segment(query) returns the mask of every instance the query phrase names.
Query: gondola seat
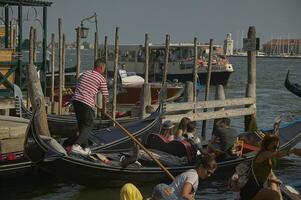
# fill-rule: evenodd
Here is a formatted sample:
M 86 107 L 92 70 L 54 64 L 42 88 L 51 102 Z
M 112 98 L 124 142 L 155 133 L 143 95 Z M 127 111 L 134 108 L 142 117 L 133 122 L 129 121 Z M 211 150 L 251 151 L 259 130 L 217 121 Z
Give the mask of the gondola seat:
M 180 157 L 187 157 L 187 159 L 189 163 L 193 163 L 195 159 L 196 154 L 194 149 L 192 145 L 189 141 L 185 140 L 180 140 L 182 141 L 176 140 L 170 141 L 165 137 L 163 135 L 157 134 L 150 134 L 146 140 L 146 144 L 147 148 L 155 149 L 174 155 Z

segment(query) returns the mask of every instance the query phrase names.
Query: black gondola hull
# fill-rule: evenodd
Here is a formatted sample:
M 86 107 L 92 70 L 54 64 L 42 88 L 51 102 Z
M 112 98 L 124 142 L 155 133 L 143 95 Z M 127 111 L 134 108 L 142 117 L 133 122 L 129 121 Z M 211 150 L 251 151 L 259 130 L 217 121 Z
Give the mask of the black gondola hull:
M 296 83 L 291 83 L 289 80 L 289 71 L 288 71 L 286 76 L 285 85 L 285 86 L 287 89 L 288 90 L 294 94 L 299 97 L 301 97 L 301 86 Z
M 39 135 L 33 131 L 31 131 L 27 138 L 27 141 L 25 151 L 30 159 L 37 163 L 38 166 L 44 170 L 57 176 L 76 183 L 92 187 L 121 187 L 124 183 L 129 182 L 139 185 L 144 183 L 155 182 L 157 183 L 161 181 L 168 180 L 168 178 L 164 172 L 158 167 L 128 166 L 127 168 L 123 168 L 117 165 L 109 165 L 97 163 L 64 154 L 55 153 L 55 158 L 45 160 L 49 151 L 55 151 L 41 139 Z M 301 137 L 301 120 L 281 127 L 280 132 L 280 150 L 290 149 L 300 141 Z M 223 178 L 228 177 L 226 173 L 230 175 L 234 172 L 235 166 L 244 160 L 252 159 L 255 155 L 255 152 L 251 152 L 246 154 L 242 157 L 221 161 L 218 162 L 218 168 L 214 176 L 208 180 L 223 177 Z M 179 167 L 171 167 L 167 168 L 174 176 L 194 167 L 192 166 L 181 166 Z

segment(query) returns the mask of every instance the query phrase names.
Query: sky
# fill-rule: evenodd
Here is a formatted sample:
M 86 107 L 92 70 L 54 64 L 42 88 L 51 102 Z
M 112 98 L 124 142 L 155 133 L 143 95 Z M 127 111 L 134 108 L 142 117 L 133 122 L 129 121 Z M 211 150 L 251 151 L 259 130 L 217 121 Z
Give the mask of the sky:
M 119 26 L 119 34 L 120 44 L 143 44 L 145 32 L 149 34 L 151 43 L 165 43 L 165 34 L 169 34 L 172 42 L 193 42 L 194 37 L 197 37 L 199 42 L 208 42 L 211 37 L 216 44 L 222 44 L 225 38 L 227 33 L 232 33 L 232 37 L 234 41 L 234 47 L 240 47 L 242 38 L 246 37 L 249 26 L 256 26 L 257 37 L 261 37 L 261 44 L 272 38 L 301 38 L 301 14 L 300 10 L 301 6 L 301 0 L 52 0 L 53 4 L 48 10 L 48 38 L 54 32 L 57 36 L 58 28 L 57 22 L 59 17 L 63 19 L 63 31 L 66 35 L 67 42 L 75 41 L 75 27 L 80 25 L 81 19 L 91 16 L 96 12 L 98 16 L 98 22 L 100 43 L 104 42 L 104 35 L 108 35 L 110 45 L 114 43 L 115 28 Z M 87 22 L 84 25 L 90 28 L 90 35 L 86 41 L 93 42 L 95 24 Z M 29 11 L 23 10 L 24 14 Z M 28 12 L 32 15 L 33 11 Z

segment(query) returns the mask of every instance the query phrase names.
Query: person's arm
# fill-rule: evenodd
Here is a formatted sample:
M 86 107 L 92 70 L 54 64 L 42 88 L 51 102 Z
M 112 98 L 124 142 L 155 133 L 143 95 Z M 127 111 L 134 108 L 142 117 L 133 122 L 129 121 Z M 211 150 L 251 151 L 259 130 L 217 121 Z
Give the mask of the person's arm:
M 193 190 L 192 184 L 188 182 L 185 182 L 185 183 L 182 189 L 181 197 L 187 200 L 194 200 L 194 198 L 192 194 L 191 195 L 192 191 L 192 188 Z
M 293 150 L 292 148 L 292 153 L 294 153 L 296 155 L 301 157 L 301 148 L 294 148 Z
M 179 128 L 176 132 L 175 136 L 177 137 L 175 138 L 180 138 L 178 137 L 182 136 L 183 131 L 180 129 Z
M 271 152 L 267 151 L 260 153 L 261 154 L 257 156 L 259 157 L 257 157 L 255 162 L 258 163 L 264 162 L 264 161 L 268 159 L 279 158 L 287 156 L 289 156 L 291 152 L 292 154 L 293 149 L 291 150 L 287 150 L 279 151 Z

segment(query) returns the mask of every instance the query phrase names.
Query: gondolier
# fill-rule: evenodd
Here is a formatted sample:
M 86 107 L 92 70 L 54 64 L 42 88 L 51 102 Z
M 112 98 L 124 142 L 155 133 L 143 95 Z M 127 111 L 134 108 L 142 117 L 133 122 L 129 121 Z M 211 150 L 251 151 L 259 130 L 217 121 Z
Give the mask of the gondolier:
M 94 113 L 93 109 L 95 105 L 95 100 L 96 94 L 100 91 L 107 102 L 107 100 L 109 95 L 107 85 L 107 81 L 103 75 L 105 70 L 105 63 L 103 59 L 96 59 L 94 65 L 94 69 L 84 72 L 79 78 L 72 101 L 76 115 L 77 120 L 79 129 L 79 136 L 75 142 L 72 146 L 72 152 L 79 153 L 85 155 L 89 155 L 91 152 L 89 148 L 87 148 L 88 135 L 90 131 L 91 131 L 93 127 Z

